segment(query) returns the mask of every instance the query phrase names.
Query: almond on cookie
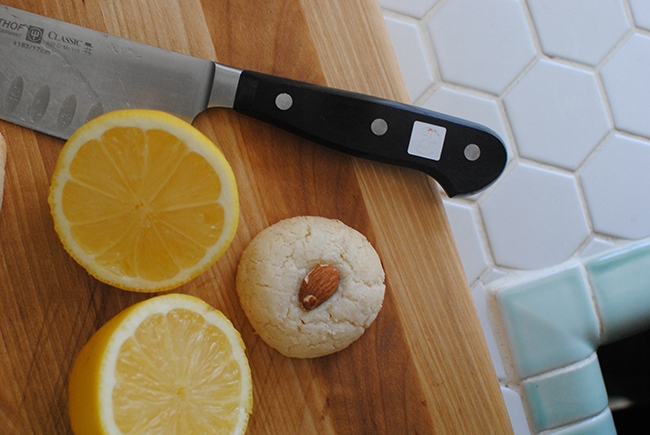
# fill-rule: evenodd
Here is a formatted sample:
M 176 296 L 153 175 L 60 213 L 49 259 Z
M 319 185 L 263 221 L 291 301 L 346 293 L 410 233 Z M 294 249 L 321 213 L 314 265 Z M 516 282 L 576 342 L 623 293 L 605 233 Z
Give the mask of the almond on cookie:
M 314 358 L 337 352 L 347 347 L 360 337 L 376 318 L 382 306 L 385 292 L 385 274 L 378 254 L 364 235 L 338 220 L 314 216 L 299 216 L 283 220 L 265 229 L 254 238 L 243 253 L 238 268 L 236 286 L 241 305 L 254 329 L 267 344 L 286 356 L 297 358 Z

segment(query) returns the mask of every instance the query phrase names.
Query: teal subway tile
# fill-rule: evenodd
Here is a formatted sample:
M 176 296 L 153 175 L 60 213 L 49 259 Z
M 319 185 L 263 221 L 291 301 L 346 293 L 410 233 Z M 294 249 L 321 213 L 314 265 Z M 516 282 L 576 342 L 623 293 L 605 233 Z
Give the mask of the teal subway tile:
M 565 368 L 522 382 L 525 401 L 528 407 L 529 415 L 534 430 L 541 431 L 559 427 L 583 420 L 601 413 L 607 406 L 608 398 L 598 361 L 595 354 L 586 360 Z
M 593 291 L 603 330 L 601 340 L 602 344 L 613 342 L 650 328 L 650 242 L 644 242 L 621 250 L 586 261 L 585 265 Z
M 609 408 L 606 408 L 605 410 L 596 416 L 566 427 L 547 433 L 550 435 L 617 435 L 613 417 Z
M 579 264 L 574 264 L 529 282 L 515 284 L 496 293 L 497 302 L 511 353 L 513 364 L 520 380 L 585 359 L 595 351 L 599 338 L 599 325 L 586 278 Z

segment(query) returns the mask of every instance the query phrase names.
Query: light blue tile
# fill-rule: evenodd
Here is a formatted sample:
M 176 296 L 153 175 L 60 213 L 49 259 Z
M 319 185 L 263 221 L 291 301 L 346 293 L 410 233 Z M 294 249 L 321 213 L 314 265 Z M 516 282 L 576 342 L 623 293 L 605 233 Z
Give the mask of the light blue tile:
M 602 344 L 613 342 L 650 328 L 650 242 L 644 242 L 619 251 L 589 260 L 585 264 L 594 294 L 598 311 L 600 315 L 603 331 L 601 340 Z
M 524 381 L 522 385 L 531 420 L 534 430 L 539 431 L 555 428 L 577 422 L 601 413 L 607 407 L 608 399 L 598 360 L 595 355 L 584 361 L 557 371 Z
M 579 264 L 574 264 L 546 276 L 499 291 L 496 296 L 515 368 L 520 380 L 585 359 L 595 351 L 599 338 L 599 326 L 586 278 Z
M 587 419 L 578 423 L 555 431 L 551 431 L 548 435 L 617 435 L 617 433 L 611 412 L 608 407 L 607 409 L 595 417 Z

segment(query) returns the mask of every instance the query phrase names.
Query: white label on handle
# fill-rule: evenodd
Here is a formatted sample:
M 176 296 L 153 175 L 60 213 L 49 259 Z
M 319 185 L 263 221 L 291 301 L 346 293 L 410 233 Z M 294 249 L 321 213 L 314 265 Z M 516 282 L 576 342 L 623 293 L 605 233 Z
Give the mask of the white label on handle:
M 446 128 L 419 121 L 415 121 L 413 126 L 409 144 L 407 151 L 409 154 L 432 160 L 438 161 L 441 155 L 444 143 L 446 132 Z

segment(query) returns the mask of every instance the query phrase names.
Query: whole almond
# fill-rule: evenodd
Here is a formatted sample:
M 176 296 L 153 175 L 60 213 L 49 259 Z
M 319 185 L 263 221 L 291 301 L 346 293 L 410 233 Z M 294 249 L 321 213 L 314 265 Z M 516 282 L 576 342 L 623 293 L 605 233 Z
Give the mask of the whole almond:
M 326 301 L 337 291 L 340 280 L 339 272 L 333 267 L 325 264 L 317 266 L 308 273 L 303 280 L 298 295 L 300 304 L 304 310 L 309 311 L 319 306 Z

